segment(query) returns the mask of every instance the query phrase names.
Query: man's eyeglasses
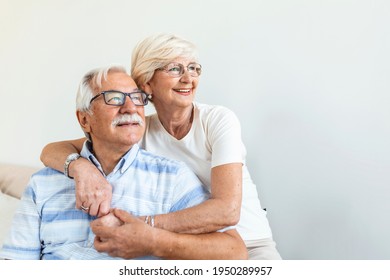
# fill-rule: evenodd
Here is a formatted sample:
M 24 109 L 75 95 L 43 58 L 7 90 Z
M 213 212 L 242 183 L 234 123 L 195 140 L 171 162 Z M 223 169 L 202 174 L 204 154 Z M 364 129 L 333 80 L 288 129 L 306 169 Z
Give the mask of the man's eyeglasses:
M 101 95 L 103 95 L 105 103 L 108 105 L 117 106 L 121 106 L 125 104 L 126 100 L 126 96 L 129 96 L 133 103 L 137 106 L 143 106 L 147 105 L 148 101 L 148 94 L 140 90 L 137 90 L 133 92 L 128 93 L 112 90 L 108 91 L 105 91 L 95 96 L 90 100 L 90 104 L 97 98 Z
M 202 67 L 200 64 L 196 63 L 191 63 L 187 66 L 186 67 L 183 65 L 179 63 L 171 63 L 161 68 L 156 69 L 159 70 L 164 71 L 173 77 L 180 77 L 185 73 L 185 69 L 187 70 L 192 77 L 196 77 L 200 76 L 202 71 Z

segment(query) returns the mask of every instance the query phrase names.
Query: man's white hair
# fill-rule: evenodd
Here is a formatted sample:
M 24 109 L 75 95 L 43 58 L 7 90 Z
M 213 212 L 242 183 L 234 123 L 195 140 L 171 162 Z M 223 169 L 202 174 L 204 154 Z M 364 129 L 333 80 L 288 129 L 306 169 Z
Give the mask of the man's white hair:
M 77 93 L 76 102 L 76 107 L 77 111 L 86 112 L 91 113 L 90 108 L 90 101 L 102 87 L 102 82 L 107 81 L 107 77 L 108 73 L 114 72 L 127 73 L 124 67 L 120 65 L 112 65 L 110 66 L 93 69 L 84 75 L 79 85 Z

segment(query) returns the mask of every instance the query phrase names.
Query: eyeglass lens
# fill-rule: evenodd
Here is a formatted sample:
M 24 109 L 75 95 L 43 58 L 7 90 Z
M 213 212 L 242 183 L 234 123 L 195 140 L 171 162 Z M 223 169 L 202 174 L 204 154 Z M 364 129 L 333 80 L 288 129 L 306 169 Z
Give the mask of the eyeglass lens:
M 185 66 L 179 63 L 170 63 L 172 64 L 168 64 L 165 69 L 169 75 L 176 77 L 182 76 L 184 74 L 185 70 Z M 202 69 L 200 64 L 195 63 L 191 63 L 187 67 L 186 66 L 187 70 L 191 76 L 196 77 L 200 75 Z
M 103 92 L 105 103 L 109 105 L 120 106 L 124 104 L 125 102 L 126 96 L 129 96 L 134 104 L 137 106 L 143 106 L 147 104 L 147 96 L 145 93 L 141 92 L 124 93 L 116 91 Z

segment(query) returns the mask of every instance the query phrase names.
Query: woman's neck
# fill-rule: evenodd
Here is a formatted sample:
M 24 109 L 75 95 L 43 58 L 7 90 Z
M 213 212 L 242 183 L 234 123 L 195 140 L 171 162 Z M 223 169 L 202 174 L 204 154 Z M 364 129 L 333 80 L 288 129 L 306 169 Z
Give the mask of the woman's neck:
M 193 105 L 190 106 L 182 109 L 182 108 L 175 110 L 167 110 L 163 108 L 156 108 L 157 114 L 158 112 L 158 117 L 161 123 L 168 133 L 174 137 L 179 140 L 183 138 L 187 135 L 191 128 L 193 120 L 193 116 L 194 112 Z

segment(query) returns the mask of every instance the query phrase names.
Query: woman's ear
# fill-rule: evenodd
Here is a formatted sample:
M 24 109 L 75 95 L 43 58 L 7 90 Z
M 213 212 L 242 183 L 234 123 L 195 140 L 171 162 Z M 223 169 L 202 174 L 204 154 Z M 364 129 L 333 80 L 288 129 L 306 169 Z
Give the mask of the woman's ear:
M 141 85 L 141 89 L 146 93 L 150 95 L 152 94 L 152 90 L 149 82 L 148 82 L 145 84 Z
M 88 112 L 76 111 L 76 115 L 78 120 L 81 127 L 85 133 L 89 133 L 91 129 L 90 128 L 90 120 L 89 122 L 90 114 Z
M 146 93 L 149 95 L 148 98 L 148 100 L 152 102 L 153 95 L 151 87 L 149 83 L 149 82 L 143 85 L 141 85 L 141 89 Z

